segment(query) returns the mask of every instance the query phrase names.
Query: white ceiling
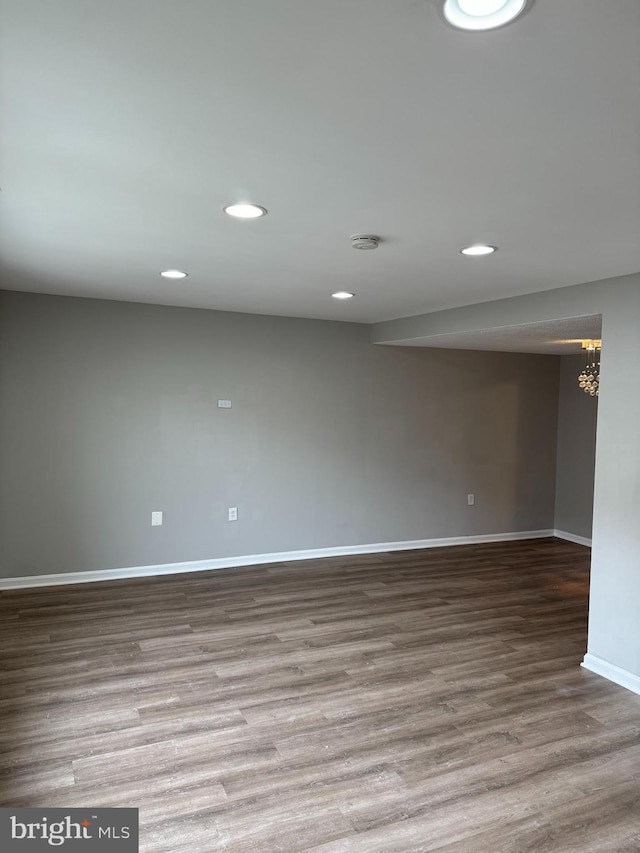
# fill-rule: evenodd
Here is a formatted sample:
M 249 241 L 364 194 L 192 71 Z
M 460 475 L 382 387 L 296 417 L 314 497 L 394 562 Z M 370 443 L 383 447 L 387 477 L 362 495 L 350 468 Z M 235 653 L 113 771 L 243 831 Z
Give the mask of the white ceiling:
M 1 52 L 2 168 L 0 202 L 3 284 L 5 288 L 265 313 L 371 322 L 640 271 L 640 3 L 636 0 L 536 0 L 528 14 L 504 29 L 470 35 L 443 24 L 435 0 L 19 0 L 0 0 L 3 23 Z M 222 204 L 249 199 L 270 209 L 263 221 L 237 222 L 221 214 Z M 376 252 L 354 252 L 347 237 L 360 232 L 378 233 L 384 240 Z M 499 252 L 488 258 L 463 258 L 457 249 L 476 240 L 499 245 Z M 165 282 L 157 273 L 168 266 L 187 270 L 189 279 Z M 340 304 L 328 296 L 336 289 L 354 290 L 357 298 Z
M 584 316 L 511 326 L 491 328 L 470 332 L 436 335 L 398 341 L 397 345 L 423 347 L 514 352 L 560 355 L 581 354 L 582 340 L 601 339 L 602 321 L 601 315 Z

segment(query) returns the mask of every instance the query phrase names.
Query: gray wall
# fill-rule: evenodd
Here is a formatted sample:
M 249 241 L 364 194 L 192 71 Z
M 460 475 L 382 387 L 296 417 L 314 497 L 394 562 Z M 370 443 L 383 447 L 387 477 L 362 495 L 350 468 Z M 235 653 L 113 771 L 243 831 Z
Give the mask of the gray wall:
M 7 292 L 0 296 L 0 514 L 1 570 L 4 577 L 88 570 L 378 542 L 552 528 L 553 524 L 559 360 L 551 357 L 371 346 L 367 326 Z M 150 527 L 151 510 L 164 510 L 164 526 Z M 225 520 L 228 506 L 239 506 L 239 522 Z M 232 410 L 217 409 L 217 398 L 232 399 Z M 476 507 L 467 507 L 467 492 L 476 493 Z
M 603 315 L 603 344 L 597 437 L 589 633 L 589 653 L 640 678 L 640 390 L 640 373 L 634 368 L 640 349 L 640 274 L 622 279 L 611 294 L 605 291 L 606 300 Z
M 640 273 L 581 285 L 469 306 L 375 325 L 372 329 L 372 341 L 396 341 L 446 332 L 462 332 L 568 317 L 603 314 L 603 343 L 596 451 L 588 654 L 640 679 L 640 485 L 640 373 L 634 368 L 640 348 L 640 277 Z
M 555 529 L 590 539 L 592 535 L 593 502 L 598 398 L 592 398 L 579 388 L 577 378 L 585 362 L 584 355 L 562 356 L 561 363 L 558 422 L 558 445 L 556 473 Z

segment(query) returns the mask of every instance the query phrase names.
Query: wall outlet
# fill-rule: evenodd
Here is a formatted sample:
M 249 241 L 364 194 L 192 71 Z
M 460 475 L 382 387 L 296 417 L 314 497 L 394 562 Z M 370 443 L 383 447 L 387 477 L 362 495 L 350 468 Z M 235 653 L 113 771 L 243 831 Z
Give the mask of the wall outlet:
M 238 508 L 236 507 L 229 507 L 228 510 L 228 521 L 237 521 L 238 519 Z
M 151 526 L 161 526 L 163 523 L 163 511 L 153 511 L 151 514 Z
M 472 492 L 467 495 L 467 502 L 468 506 L 472 506 L 475 505 L 475 496 Z
M 232 402 L 231 400 L 219 399 L 217 403 L 218 408 L 230 409 L 232 406 Z

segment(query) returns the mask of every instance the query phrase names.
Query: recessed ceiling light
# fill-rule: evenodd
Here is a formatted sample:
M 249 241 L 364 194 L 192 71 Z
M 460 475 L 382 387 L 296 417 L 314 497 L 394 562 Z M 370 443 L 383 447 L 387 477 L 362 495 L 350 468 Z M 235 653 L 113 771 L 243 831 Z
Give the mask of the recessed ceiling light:
M 503 26 L 515 19 L 523 12 L 528 0 L 445 0 L 443 7 L 443 13 L 445 18 L 449 23 L 458 28 L 477 31 L 488 30 Z
M 254 219 L 267 215 L 267 210 L 263 207 L 250 203 L 237 203 L 228 205 L 223 208 L 223 211 L 232 217 L 244 219 Z
M 187 277 L 188 274 L 182 271 L 175 269 L 169 269 L 161 272 L 160 271 L 160 275 L 166 278 L 173 279 L 179 279 Z
M 459 251 L 463 254 L 469 256 L 482 256 L 491 254 L 497 251 L 497 246 L 481 245 L 474 245 L 463 248 Z
M 355 294 L 351 292 L 339 291 L 332 294 L 331 293 L 332 297 L 336 299 L 343 300 L 352 298 Z

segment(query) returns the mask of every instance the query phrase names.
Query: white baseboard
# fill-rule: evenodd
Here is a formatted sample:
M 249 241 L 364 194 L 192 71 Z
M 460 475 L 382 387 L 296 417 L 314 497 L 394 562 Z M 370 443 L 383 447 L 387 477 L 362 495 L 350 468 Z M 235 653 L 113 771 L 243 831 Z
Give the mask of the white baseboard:
M 262 554 L 247 555 L 177 563 L 53 574 L 7 578 L 0 578 L 0 590 L 72 584 L 215 570 L 219 569 L 342 556 L 367 554 L 472 544 L 547 538 L 556 535 L 554 530 L 535 530 L 507 533 L 465 536 L 368 544 Z
M 596 656 L 586 653 L 581 664 L 584 668 L 628 689 L 636 694 L 640 694 L 640 677 L 629 672 Z
M 584 537 L 568 532 L 556 529 L 552 532 L 555 537 L 588 547 L 592 547 L 592 539 Z

